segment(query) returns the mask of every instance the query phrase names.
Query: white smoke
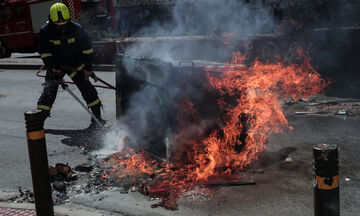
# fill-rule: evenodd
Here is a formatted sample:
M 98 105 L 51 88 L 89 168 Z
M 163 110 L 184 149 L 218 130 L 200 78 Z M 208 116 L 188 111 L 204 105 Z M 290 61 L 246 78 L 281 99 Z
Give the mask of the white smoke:
M 103 146 L 104 147 L 99 150 L 93 152 L 93 154 L 104 156 L 110 155 L 110 154 L 121 151 L 127 144 L 127 141 L 130 136 L 131 138 L 131 134 L 130 132 L 125 124 L 121 124 L 118 122 L 116 126 L 112 127 L 112 129 L 103 136 Z
M 166 42 L 157 43 L 156 40 L 140 42 L 133 45 L 126 50 L 127 55 L 138 58 L 145 57 L 161 59 L 160 64 L 167 65 L 162 67 L 142 67 L 139 71 L 133 61 L 123 62 L 130 76 L 134 79 L 150 82 L 156 86 L 156 88 L 146 85 L 141 85 L 137 91 L 132 96 L 125 116 L 121 118 L 120 122 L 134 122 L 128 127 L 118 127 L 106 134 L 104 140 L 104 148 L 97 153 L 109 154 L 122 149 L 124 138 L 132 134 L 131 138 L 140 148 L 165 135 L 164 140 L 167 150 L 171 147 L 172 133 L 170 125 L 176 120 L 176 113 L 179 109 L 179 102 L 183 96 L 190 96 L 193 103 L 201 104 L 207 100 L 199 89 L 199 83 L 203 77 L 199 71 L 177 71 L 162 61 L 171 62 L 178 60 L 187 60 L 191 61 L 196 59 L 230 61 L 233 50 L 223 45 L 221 38 L 223 33 L 234 33 L 239 36 L 257 35 L 273 31 L 274 24 L 271 18 L 270 10 L 259 1 L 248 3 L 244 1 L 228 0 L 200 0 L 189 3 L 178 3 L 173 7 L 171 18 L 165 23 L 155 23 L 138 31 L 138 35 L 157 36 L 169 36 L 174 37 Z M 204 119 L 192 128 L 197 128 L 202 134 L 206 127 L 213 124 L 217 119 L 215 115 L 208 119 Z M 184 43 L 184 40 L 175 40 L 184 36 L 188 36 L 200 35 L 204 38 L 210 38 L 209 43 L 190 39 L 188 43 Z M 170 111 L 170 116 L 166 116 L 166 110 Z M 157 148 L 153 143 L 150 148 Z M 163 105 L 165 99 L 169 104 Z
M 278 30 L 275 27 L 272 16 L 272 8 L 261 1 L 217 0 L 198 0 L 196 1 L 181 1 L 174 6 L 171 15 L 166 23 L 155 22 L 150 25 L 139 30 L 135 35 L 151 37 L 171 36 L 181 40 L 183 36 L 193 36 L 195 40 L 199 39 L 194 36 L 212 37 L 216 40 L 220 38 L 222 33 L 234 33 L 239 37 L 245 37 L 269 33 L 273 33 Z M 127 55 L 134 56 L 146 56 L 159 58 L 166 61 L 170 61 L 184 59 L 184 56 L 204 56 L 204 52 L 207 57 L 216 58 L 221 58 L 223 54 L 228 57 L 229 52 L 221 53 L 217 46 L 201 43 L 195 44 L 189 41 L 190 47 L 186 47 L 182 46 L 183 42 L 176 43 L 176 39 L 168 43 L 137 43 L 125 51 Z

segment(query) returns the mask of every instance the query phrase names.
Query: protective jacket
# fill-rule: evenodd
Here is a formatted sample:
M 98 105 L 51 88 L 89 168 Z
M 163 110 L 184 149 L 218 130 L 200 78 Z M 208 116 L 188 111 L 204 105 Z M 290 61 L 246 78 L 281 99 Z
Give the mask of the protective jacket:
M 81 70 L 84 68 L 87 70 L 91 71 L 92 60 L 93 54 L 93 50 L 90 39 L 88 35 L 81 25 L 71 21 L 66 24 L 64 29 L 60 29 L 54 24 L 50 22 L 46 23 L 41 27 L 39 41 L 39 52 L 48 70 L 50 70 L 54 68 L 59 69 L 63 67 L 71 67 L 77 70 Z

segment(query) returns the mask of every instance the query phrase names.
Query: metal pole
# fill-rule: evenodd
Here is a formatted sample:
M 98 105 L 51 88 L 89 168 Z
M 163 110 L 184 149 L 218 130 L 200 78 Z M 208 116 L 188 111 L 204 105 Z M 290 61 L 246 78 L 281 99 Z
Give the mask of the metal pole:
M 337 145 L 319 144 L 313 147 L 313 152 L 314 160 L 313 164 L 314 176 L 314 208 L 315 216 L 340 216 L 339 186 L 339 179 L 338 156 L 338 149 Z
M 116 82 L 116 118 L 120 118 L 120 116 L 124 115 L 124 101 L 125 91 L 123 91 L 127 88 L 122 84 L 125 84 L 128 78 L 127 77 L 127 71 L 125 66 L 121 55 L 117 57 L 115 70 Z
M 98 126 L 101 128 L 103 127 L 103 125 L 95 115 L 84 105 L 81 101 L 68 87 L 65 83 L 61 82 L 60 85 L 61 83 L 62 88 L 68 92 L 84 109 L 90 114 Z
M 28 111 L 24 113 L 25 117 L 27 138 L 28 147 L 30 163 L 32 178 L 33 187 L 35 199 L 36 212 L 37 216 L 54 216 L 52 193 L 50 183 L 49 174 L 47 153 L 45 135 L 43 126 L 44 124 L 44 114 L 39 110 L 34 111 Z

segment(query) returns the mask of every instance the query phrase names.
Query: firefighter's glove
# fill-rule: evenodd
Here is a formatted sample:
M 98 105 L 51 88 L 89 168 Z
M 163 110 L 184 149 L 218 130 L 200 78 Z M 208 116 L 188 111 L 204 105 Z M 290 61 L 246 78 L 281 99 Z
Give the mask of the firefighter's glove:
M 63 77 L 64 73 L 64 71 L 60 69 L 53 68 L 51 71 L 50 77 L 53 78 L 57 79 L 61 79 Z
M 85 77 L 89 77 L 93 78 L 94 82 L 97 82 L 98 80 L 94 72 L 86 70 L 87 69 L 83 69 L 82 71 L 85 76 Z

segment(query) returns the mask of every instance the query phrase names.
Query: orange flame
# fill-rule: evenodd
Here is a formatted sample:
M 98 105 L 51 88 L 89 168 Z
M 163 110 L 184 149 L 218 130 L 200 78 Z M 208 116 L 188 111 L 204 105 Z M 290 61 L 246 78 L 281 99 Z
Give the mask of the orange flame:
M 145 173 L 147 174 L 151 174 L 155 173 L 158 169 L 159 165 L 156 160 L 151 159 L 151 157 L 146 153 L 142 151 L 137 152 L 133 149 L 126 146 L 120 153 L 126 153 L 126 155 L 122 154 L 114 154 L 109 158 L 111 159 L 105 163 L 112 167 L 112 170 L 111 174 L 116 176 L 120 178 L 137 174 L 141 174 Z M 103 178 L 104 178 L 108 175 L 105 174 Z
M 219 136 L 220 132 L 213 133 L 208 139 L 204 140 L 206 147 L 206 155 L 198 157 L 201 165 L 198 169 L 197 179 L 205 179 L 214 174 L 215 167 L 225 164 L 228 167 L 243 168 L 255 160 L 264 149 L 267 138 L 270 134 L 281 132 L 288 123 L 282 111 L 281 102 L 281 98 L 291 98 L 296 101 L 302 97 L 304 98 L 322 91 L 327 84 L 320 76 L 311 65 L 309 59 L 305 57 L 302 50 L 298 49 L 299 58 L 303 58 L 303 64 L 286 64 L 282 62 L 271 64 L 256 61 L 250 66 L 235 66 L 230 65 L 219 75 L 209 72 L 207 75 L 210 85 L 214 87 L 223 96 L 228 95 L 237 98 L 236 104 L 229 104 L 224 101 L 218 101 L 221 106 L 225 107 L 226 113 L 224 117 L 225 125 L 222 129 L 223 136 Z M 235 53 L 233 57 L 232 64 L 241 64 L 244 56 L 239 53 Z M 246 126 L 247 136 L 243 144 L 238 138 Z M 238 154 L 234 149 L 234 145 L 243 145 L 242 151 Z M 247 121 L 244 125 L 238 120 L 244 115 L 248 117 Z M 290 130 L 293 127 L 288 126 Z M 203 161 L 205 157 L 207 162 Z
M 328 83 L 324 81 L 311 65 L 309 60 L 301 49 L 298 49 L 299 58 L 296 60 L 303 62 L 299 64 L 291 64 L 282 62 L 270 63 L 264 63 L 256 60 L 253 64 L 246 66 L 242 65 L 245 57 L 239 53 L 234 53 L 231 63 L 227 65 L 221 73 L 208 70 L 206 74 L 209 84 L 222 98 L 218 100 L 219 107 L 224 109 L 225 114 L 222 118 L 222 128 L 212 131 L 208 137 L 202 140 L 183 140 L 185 135 L 181 133 L 176 136 L 175 142 L 190 142 L 191 152 L 186 161 L 178 160 L 173 164 L 162 164 L 164 168 L 159 170 L 157 163 L 144 153 L 133 154 L 126 159 L 119 157 L 111 158 L 115 165 L 113 170 L 119 177 L 139 172 L 151 174 L 157 170 L 160 174 L 156 186 L 161 187 L 172 188 L 175 197 L 200 182 L 204 182 L 211 176 L 231 174 L 234 169 L 242 169 L 251 164 L 264 151 L 266 142 L 269 135 L 281 132 L 285 128 L 292 129 L 284 115 L 281 102 L 285 98 L 292 98 L 295 102 L 300 98 L 305 98 L 311 95 L 321 92 Z M 185 131 L 188 119 L 197 120 L 195 106 L 189 100 L 183 100 L 181 107 L 186 116 L 184 122 L 179 125 Z M 236 100 L 228 101 L 229 97 Z

